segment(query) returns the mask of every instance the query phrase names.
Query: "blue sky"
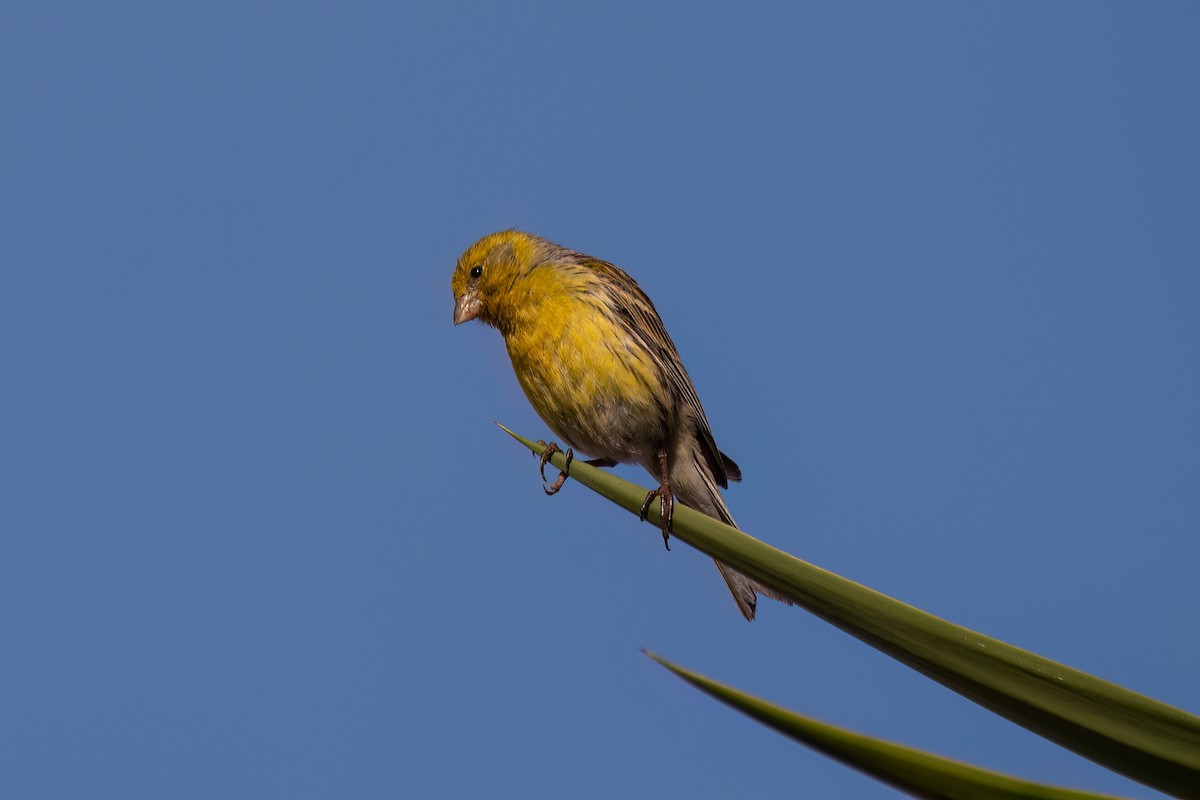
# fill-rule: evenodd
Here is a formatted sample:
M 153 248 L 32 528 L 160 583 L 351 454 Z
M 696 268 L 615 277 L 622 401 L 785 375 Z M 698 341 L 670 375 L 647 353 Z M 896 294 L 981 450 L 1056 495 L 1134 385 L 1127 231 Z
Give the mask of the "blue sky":
M 798 610 L 763 601 L 757 623 L 743 623 L 711 563 L 574 485 L 547 500 L 531 458 L 490 423 L 496 419 L 536 439 L 547 432 L 522 397 L 495 331 L 451 324 L 450 273 L 458 253 L 481 234 L 515 225 L 624 266 L 653 297 L 696 383 L 719 443 L 745 470 L 728 503 L 746 530 L 794 554 L 948 618 L 1191 710 L 1200 710 L 1195 620 L 1200 601 L 1200 314 L 1199 13 L 1192 4 L 632 4 L 36 3 L 11 0 L 0 11 L 0 366 L 0 794 L 25 798 L 741 796 L 894 797 L 891 791 L 775 736 L 688 688 L 640 655 L 639 647 L 823 719 L 1026 777 L 1141 798 L 1156 796 L 995 717 Z

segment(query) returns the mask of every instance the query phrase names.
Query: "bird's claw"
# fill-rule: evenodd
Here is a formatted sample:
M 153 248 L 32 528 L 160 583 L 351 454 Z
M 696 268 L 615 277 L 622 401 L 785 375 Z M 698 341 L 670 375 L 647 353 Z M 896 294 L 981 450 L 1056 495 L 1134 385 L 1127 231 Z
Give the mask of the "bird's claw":
M 660 503 L 660 524 L 665 548 L 670 552 L 669 540 L 672 527 L 674 499 L 670 487 L 664 484 L 657 489 L 648 492 L 640 510 L 639 517 L 640 521 L 646 521 L 652 500 L 658 496 Z
M 563 452 L 556 443 L 552 442 L 548 444 L 540 439 L 537 444 L 545 447 L 540 457 L 539 470 L 544 484 L 543 489 L 548 496 L 554 495 L 561 489 L 569 475 L 570 465 L 573 459 L 573 451 L 569 447 L 565 452 L 565 468 L 552 483 L 547 486 L 544 470 L 554 452 Z

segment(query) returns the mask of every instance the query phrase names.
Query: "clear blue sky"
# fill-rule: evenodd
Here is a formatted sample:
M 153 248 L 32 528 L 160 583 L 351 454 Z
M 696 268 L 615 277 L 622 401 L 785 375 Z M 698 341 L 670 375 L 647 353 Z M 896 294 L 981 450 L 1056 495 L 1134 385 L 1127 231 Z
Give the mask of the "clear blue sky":
M 710 562 L 682 545 L 665 554 L 658 533 L 574 484 L 546 499 L 531 458 L 490 423 L 495 419 L 536 438 L 547 433 L 521 395 L 494 330 L 451 326 L 450 271 L 459 252 L 481 234 L 515 225 L 623 265 L 654 298 L 698 387 L 719 443 L 746 472 L 728 502 L 745 529 L 796 555 L 956 621 L 1197 712 L 1200 515 L 1200 55 L 1195 4 L 591 4 L 587 12 L 561 4 L 49 3 L 8 0 L 0 11 L 0 788 L 10 798 L 415 797 L 894 797 L 891 791 L 776 736 L 687 688 L 639 654 L 639 647 L 829 721 L 1028 777 L 1146 799 L 1154 795 L 995 717 L 798 610 L 763 601 L 756 624 L 743 622 Z

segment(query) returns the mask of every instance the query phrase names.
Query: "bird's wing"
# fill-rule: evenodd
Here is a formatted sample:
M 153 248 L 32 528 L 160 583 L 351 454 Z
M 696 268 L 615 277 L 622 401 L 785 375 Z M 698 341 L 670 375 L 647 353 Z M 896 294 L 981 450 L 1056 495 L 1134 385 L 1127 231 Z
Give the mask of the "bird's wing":
M 718 450 L 707 418 L 696 391 L 673 342 L 667 332 L 651 300 L 632 278 L 617 266 L 598 259 L 586 258 L 586 265 L 601 278 L 598 284 L 603 294 L 603 300 L 623 326 L 642 346 L 659 368 L 664 376 L 672 394 L 693 412 L 696 439 L 715 480 L 723 488 L 727 488 L 728 480 L 741 481 L 741 473 L 736 463 Z

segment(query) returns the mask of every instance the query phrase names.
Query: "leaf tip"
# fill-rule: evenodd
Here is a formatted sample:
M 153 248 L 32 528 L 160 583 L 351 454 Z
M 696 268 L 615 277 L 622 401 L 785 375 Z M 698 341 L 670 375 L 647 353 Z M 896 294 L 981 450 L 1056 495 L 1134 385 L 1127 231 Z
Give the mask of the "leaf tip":
M 641 653 L 665 668 L 674 672 L 674 666 L 668 662 L 663 658 L 652 651 L 644 647 L 640 647 L 639 649 Z

